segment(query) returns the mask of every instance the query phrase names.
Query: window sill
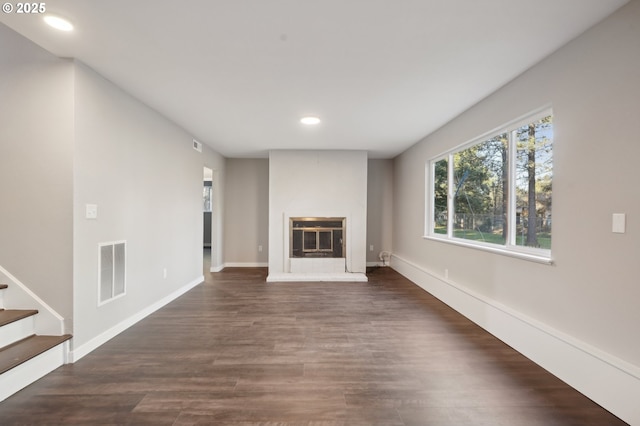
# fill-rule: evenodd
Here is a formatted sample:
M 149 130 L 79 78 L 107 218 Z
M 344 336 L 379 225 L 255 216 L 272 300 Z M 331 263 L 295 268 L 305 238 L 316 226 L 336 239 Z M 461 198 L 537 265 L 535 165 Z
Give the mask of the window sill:
M 551 257 L 540 254 L 529 253 L 520 251 L 511 250 L 503 246 L 499 246 L 484 244 L 473 243 L 465 241 L 461 239 L 454 239 L 444 238 L 436 236 L 427 235 L 422 238 L 429 240 L 441 242 L 454 245 L 488 252 L 501 255 L 521 259 L 542 264 L 553 265 L 553 260 Z

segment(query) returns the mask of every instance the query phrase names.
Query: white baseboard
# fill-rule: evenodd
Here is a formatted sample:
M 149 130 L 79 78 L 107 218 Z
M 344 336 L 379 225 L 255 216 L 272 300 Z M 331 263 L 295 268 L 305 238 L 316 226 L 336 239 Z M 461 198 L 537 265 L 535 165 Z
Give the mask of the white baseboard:
M 257 267 L 268 267 L 268 263 L 264 262 L 229 262 L 219 266 L 211 267 L 210 272 L 218 272 L 222 271 L 226 267 L 252 268 Z
M 367 276 L 363 273 L 282 273 L 278 274 L 269 274 L 266 280 L 268 282 L 367 282 L 368 280 Z
M 81 346 L 73 349 L 69 354 L 69 362 L 75 362 L 91 352 L 117 335 L 164 306 L 182 295 L 204 281 L 204 276 L 200 276 L 191 282 L 177 290 L 160 300 L 121 322 L 97 336 Z
M 640 394 L 640 368 L 624 361 L 588 344 L 523 314 L 496 301 L 479 294 L 400 257 L 392 255 L 392 268 L 413 282 L 521 353 L 600 405 L 631 425 L 640 425 L 640 406 L 637 399 Z

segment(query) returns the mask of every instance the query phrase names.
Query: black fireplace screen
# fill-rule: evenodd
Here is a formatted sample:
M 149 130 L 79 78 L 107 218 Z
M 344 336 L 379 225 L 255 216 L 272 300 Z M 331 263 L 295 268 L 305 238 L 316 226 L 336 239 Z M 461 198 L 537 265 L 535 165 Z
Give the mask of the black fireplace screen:
M 344 236 L 345 218 L 290 218 L 290 241 L 291 257 L 325 257 L 340 258 L 344 257 Z

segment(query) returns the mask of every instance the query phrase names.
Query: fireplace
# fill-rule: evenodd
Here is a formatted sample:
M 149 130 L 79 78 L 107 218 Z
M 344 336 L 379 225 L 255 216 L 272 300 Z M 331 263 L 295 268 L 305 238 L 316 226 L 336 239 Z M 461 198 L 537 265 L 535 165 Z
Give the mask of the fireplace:
M 290 237 L 290 258 L 344 258 L 345 248 L 345 217 L 291 217 L 289 221 Z
M 367 174 L 368 160 L 366 151 L 340 150 L 271 150 L 269 154 L 269 269 L 268 282 L 329 281 L 349 282 L 360 281 L 366 282 L 367 206 Z

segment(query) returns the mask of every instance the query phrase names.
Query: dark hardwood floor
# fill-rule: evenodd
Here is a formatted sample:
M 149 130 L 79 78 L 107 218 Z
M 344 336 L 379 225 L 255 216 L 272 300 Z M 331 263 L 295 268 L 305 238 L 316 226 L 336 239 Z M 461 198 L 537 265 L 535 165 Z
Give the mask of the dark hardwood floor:
M 205 273 L 207 281 L 126 331 L 71 366 L 64 366 L 0 404 L 0 425 L 34 424 L 229 425 L 527 425 L 624 425 L 622 421 L 508 347 L 390 269 L 371 270 L 368 283 L 265 283 L 266 269 L 228 269 L 219 273 Z

